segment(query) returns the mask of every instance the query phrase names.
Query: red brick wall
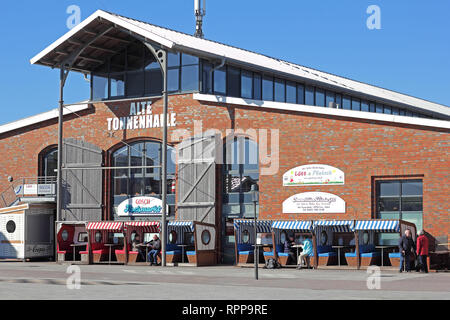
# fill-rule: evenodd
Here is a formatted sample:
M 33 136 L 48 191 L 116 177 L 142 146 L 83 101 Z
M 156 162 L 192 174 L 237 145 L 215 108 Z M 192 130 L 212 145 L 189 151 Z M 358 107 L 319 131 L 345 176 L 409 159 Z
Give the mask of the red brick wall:
M 203 131 L 212 128 L 219 129 L 222 133 L 233 127 L 237 129 L 278 129 L 280 138 L 279 170 L 275 175 L 260 176 L 260 203 L 261 217 L 273 219 L 307 219 L 328 218 L 332 219 L 371 218 L 373 214 L 373 197 L 372 186 L 374 179 L 387 177 L 400 178 L 419 177 L 423 179 L 424 195 L 423 220 L 425 229 L 436 237 L 448 236 L 449 230 L 449 167 L 449 131 L 420 127 L 344 118 L 296 113 L 246 107 L 226 106 L 219 104 L 204 104 L 192 99 L 192 94 L 169 96 L 169 111 L 177 114 L 177 129 L 187 129 L 192 131 L 194 120 L 203 121 Z M 57 143 L 57 119 L 4 134 L 0 136 L 0 191 L 8 186 L 7 177 L 11 175 L 16 178 L 38 175 L 38 154 L 48 146 Z M 73 116 L 67 117 L 64 126 L 64 136 L 84 139 L 107 151 L 117 146 L 122 139 L 129 140 L 142 137 L 162 139 L 162 129 L 158 128 L 135 130 L 116 131 L 113 135 L 107 132 L 107 117 L 128 116 L 130 102 L 96 104 L 89 110 L 81 112 L 82 117 Z M 300 215 L 282 215 L 282 202 L 292 195 L 309 191 L 319 191 L 333 193 L 344 199 L 347 204 L 347 214 Z M 287 170 L 301 165 L 313 163 L 327 164 L 338 168 L 345 172 L 345 186 L 282 187 L 282 176 Z M 153 114 L 162 113 L 162 100 L 158 99 L 153 106 Z M 169 139 L 173 129 L 169 127 Z

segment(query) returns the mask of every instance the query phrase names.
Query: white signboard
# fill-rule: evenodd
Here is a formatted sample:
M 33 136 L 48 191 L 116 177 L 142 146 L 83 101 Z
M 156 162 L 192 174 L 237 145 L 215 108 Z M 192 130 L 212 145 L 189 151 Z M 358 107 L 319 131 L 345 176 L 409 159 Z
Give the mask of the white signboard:
M 283 213 L 345 213 L 346 208 L 345 201 L 339 197 L 333 194 L 321 192 L 307 192 L 294 195 L 287 199 L 283 203 Z
M 37 195 L 37 193 L 38 187 L 37 189 L 37 184 L 25 184 L 24 187 L 24 195 Z
M 162 200 L 157 198 L 151 197 L 134 197 L 124 201 L 118 206 L 117 213 L 120 216 L 125 216 L 129 217 L 134 216 L 134 217 L 139 216 L 157 216 L 162 214 Z M 167 209 L 166 211 L 168 215 L 169 210 L 167 205 Z
M 37 187 L 38 196 L 39 195 L 51 195 L 55 194 L 55 184 L 39 184 Z
M 302 186 L 325 185 L 344 185 L 345 175 L 343 171 L 334 167 L 326 165 L 318 164 L 313 164 L 311 165 L 306 165 L 297 167 L 290 170 L 286 172 L 283 176 L 283 186 Z

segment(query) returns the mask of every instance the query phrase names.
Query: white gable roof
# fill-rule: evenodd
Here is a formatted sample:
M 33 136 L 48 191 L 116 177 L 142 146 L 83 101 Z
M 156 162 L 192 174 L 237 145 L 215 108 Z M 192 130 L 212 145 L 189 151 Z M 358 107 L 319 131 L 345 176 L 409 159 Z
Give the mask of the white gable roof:
M 201 55 L 213 56 L 227 59 L 233 62 L 238 62 L 284 74 L 311 80 L 342 89 L 347 90 L 404 105 L 410 106 L 419 110 L 425 110 L 450 117 L 450 108 L 446 106 L 364 83 L 327 73 L 260 54 L 212 41 L 195 37 L 190 35 L 110 13 L 99 10 L 85 20 L 32 59 L 31 64 L 38 63 L 42 58 L 85 27 L 91 22 L 98 18 L 105 19 L 144 38 L 157 42 L 170 49 L 177 49 L 194 51 Z

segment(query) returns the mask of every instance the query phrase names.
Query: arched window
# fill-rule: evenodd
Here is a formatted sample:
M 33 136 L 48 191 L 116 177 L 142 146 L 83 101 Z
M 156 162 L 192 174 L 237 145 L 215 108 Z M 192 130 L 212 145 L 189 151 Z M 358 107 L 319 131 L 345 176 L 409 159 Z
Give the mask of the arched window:
M 40 157 L 41 163 L 40 168 L 41 166 L 41 171 L 40 175 L 44 177 L 53 177 L 57 176 L 57 171 L 56 173 L 58 158 L 58 150 L 56 147 L 50 149 L 44 150 Z
M 129 198 L 140 196 L 149 196 L 157 198 L 161 198 L 162 190 L 162 169 L 157 167 L 156 168 L 116 169 L 112 171 L 113 203 L 115 210 L 120 203 Z M 112 166 L 117 167 L 131 167 L 154 166 L 160 166 L 162 157 L 162 143 L 151 141 L 137 141 L 129 144 L 115 151 L 112 155 Z M 167 202 L 169 206 L 170 213 L 174 213 L 175 199 L 175 191 L 173 187 L 175 183 L 175 162 L 174 149 L 168 146 L 167 157 L 167 194 L 168 192 Z
M 225 216 L 249 216 L 253 217 L 253 207 L 252 196 L 250 192 L 253 184 L 258 184 L 259 176 L 258 145 L 247 137 L 240 136 L 234 138 L 231 143 L 229 141 L 224 148 L 224 164 L 223 179 L 224 183 L 223 198 L 223 211 Z

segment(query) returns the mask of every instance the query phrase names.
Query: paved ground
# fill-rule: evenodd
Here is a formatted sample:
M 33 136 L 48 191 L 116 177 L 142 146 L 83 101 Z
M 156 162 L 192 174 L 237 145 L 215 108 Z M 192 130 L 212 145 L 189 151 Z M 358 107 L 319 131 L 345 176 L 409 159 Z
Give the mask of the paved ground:
M 333 270 L 298 270 L 292 269 L 260 270 L 260 280 L 254 280 L 254 269 L 224 266 L 195 268 L 191 267 L 163 267 L 93 265 L 81 266 L 81 289 L 69 290 L 66 285 L 69 276 L 66 272 L 69 265 L 60 265 L 53 263 L 0 262 L 0 299 L 151 299 L 156 293 L 160 299 L 224 299 L 228 300 L 245 299 L 379 299 L 441 299 L 450 300 L 450 273 L 429 273 L 431 274 L 382 272 L 380 280 L 380 289 L 369 290 L 367 286 L 367 271 Z

